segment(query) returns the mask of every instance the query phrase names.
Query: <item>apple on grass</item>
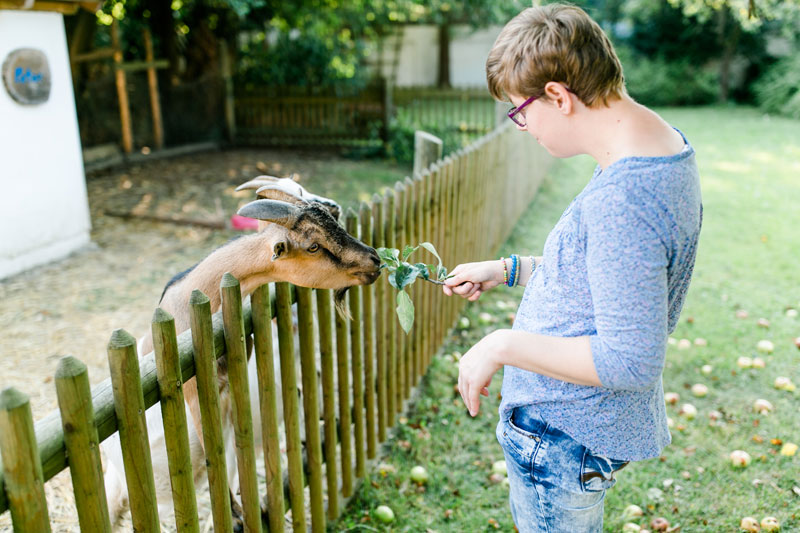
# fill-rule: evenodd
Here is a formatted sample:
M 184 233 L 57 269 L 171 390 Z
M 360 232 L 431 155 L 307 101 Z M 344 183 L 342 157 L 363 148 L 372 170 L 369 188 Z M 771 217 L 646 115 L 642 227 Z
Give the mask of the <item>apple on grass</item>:
M 707 386 L 700 383 L 692 385 L 691 390 L 692 394 L 697 397 L 704 397 L 708 395 L 709 390 Z
M 763 531 L 768 532 L 775 532 L 779 531 L 781 526 L 776 517 L 768 516 L 763 518 L 760 525 Z
M 665 402 L 668 404 L 673 405 L 677 404 L 680 398 L 678 393 L 674 392 L 666 392 L 664 395 Z
M 758 341 L 756 348 L 759 352 L 768 353 L 772 353 L 774 350 L 774 345 L 771 341 L 764 339 Z
M 493 463 L 492 468 L 492 472 L 503 476 L 507 476 L 507 465 L 505 460 L 500 460 Z
M 679 413 L 681 415 L 688 420 L 693 420 L 697 415 L 697 410 L 692 404 L 686 403 L 681 406 Z
M 772 403 L 765 399 L 756 399 L 753 405 L 753 410 L 758 413 L 764 415 L 769 414 L 774 408 Z
M 410 479 L 415 483 L 419 485 L 425 484 L 428 480 L 428 474 L 425 468 L 421 466 L 417 465 L 412 468 L 410 472 Z
M 753 517 L 748 516 L 741 519 L 739 528 L 744 531 L 749 532 L 756 533 L 760 531 L 759 523 L 757 519 Z
M 737 366 L 742 369 L 751 368 L 753 364 L 753 362 L 752 358 L 746 356 L 742 356 L 737 359 Z
M 380 505 L 382 506 L 377 507 L 374 512 L 376 517 L 383 523 L 390 523 L 394 521 L 395 517 L 394 513 L 391 508 L 385 505 Z
M 754 357 L 752 361 L 752 368 L 762 369 L 766 367 L 766 363 L 764 359 L 760 357 Z
M 709 375 L 712 373 L 713 369 L 712 365 L 707 364 L 702 366 L 700 370 L 703 375 Z
M 640 517 L 644 515 L 642 508 L 637 505 L 634 504 L 627 506 L 624 510 L 622 514 L 623 520 L 628 520 Z
M 775 377 L 774 387 L 779 390 L 783 390 L 791 392 L 795 391 L 795 386 L 791 379 L 783 376 Z
M 740 450 L 735 450 L 731 452 L 729 457 L 731 462 L 734 467 L 741 468 L 747 467 L 752 461 L 751 457 L 746 451 Z
M 791 442 L 787 442 L 781 447 L 780 454 L 784 456 L 791 457 L 795 455 L 798 450 L 798 445 Z

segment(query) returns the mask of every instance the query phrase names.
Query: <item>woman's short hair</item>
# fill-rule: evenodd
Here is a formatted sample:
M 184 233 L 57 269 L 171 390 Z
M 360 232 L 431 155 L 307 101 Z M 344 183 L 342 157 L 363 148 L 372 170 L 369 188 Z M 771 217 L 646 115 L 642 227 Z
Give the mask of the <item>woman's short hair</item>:
M 615 100 L 625 94 L 624 79 L 621 64 L 609 39 L 597 23 L 578 7 L 560 4 L 550 4 L 526 9 L 506 24 L 490 51 L 486 65 L 488 87 L 492 95 L 499 100 L 508 100 L 509 93 L 524 98 L 543 94 L 546 83 L 552 81 L 564 83 L 586 106 L 608 105 L 609 100 Z

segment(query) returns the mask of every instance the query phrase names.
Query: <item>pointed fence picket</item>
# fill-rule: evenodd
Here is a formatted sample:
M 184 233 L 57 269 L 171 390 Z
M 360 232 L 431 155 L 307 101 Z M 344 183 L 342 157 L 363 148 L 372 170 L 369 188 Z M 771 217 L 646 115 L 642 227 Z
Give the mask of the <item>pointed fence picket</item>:
M 282 283 L 264 285 L 243 302 L 239 282 L 228 273 L 221 279 L 222 311 L 212 316 L 209 297 L 196 290 L 190 299 L 191 330 L 176 336 L 173 318 L 158 308 L 153 319 L 154 354 L 137 354 L 135 339 L 121 329 L 114 332 L 108 347 L 112 378 L 89 390 L 85 365 L 71 356 L 63 359 L 56 377 L 60 409 L 33 425 L 26 395 L 11 388 L 0 393 L 0 450 L 5 467 L 0 469 L 0 513 L 10 509 L 14 531 L 47 531 L 49 524 L 42 483 L 70 467 L 82 531 L 109 531 L 97 444 L 120 430 L 134 527 L 142 532 L 160 530 L 145 418 L 145 409 L 161 401 L 177 531 L 199 531 L 187 435 L 196 428 L 186 419 L 183 395 L 198 393 L 214 530 L 231 531 L 233 519 L 223 427 L 229 420 L 233 433 L 244 531 L 284 531 L 287 510 L 291 510 L 292 530 L 325 532 L 326 521 L 335 519 L 367 474 L 381 442 L 385 441 L 466 302 L 443 296 L 440 288 L 420 281 L 409 288 L 416 310 L 413 330 L 406 336 L 396 318 L 396 291 L 382 279 L 372 286 L 350 288 L 347 300 L 349 319 L 333 311 L 331 290 L 313 290 Z M 400 248 L 429 241 L 435 245 L 445 266 L 493 256 L 533 197 L 551 159 L 527 136 L 502 128 L 377 195 L 344 217 L 347 230 L 370 245 Z M 250 334 L 257 368 L 259 412 L 251 413 L 247 365 Z M 230 402 L 221 409 L 217 359 L 225 354 Z M 259 493 L 255 438 L 262 442 L 266 494 Z M 279 369 L 274 366 L 272 320 L 278 321 Z M 420 247 L 413 262 L 436 263 L 436 258 Z M 299 348 L 301 388 L 298 384 L 295 346 Z M 253 416 L 260 417 L 261 435 L 254 435 Z M 293 328 L 293 305 L 297 315 L 297 340 Z M 280 385 L 283 424 L 277 410 Z

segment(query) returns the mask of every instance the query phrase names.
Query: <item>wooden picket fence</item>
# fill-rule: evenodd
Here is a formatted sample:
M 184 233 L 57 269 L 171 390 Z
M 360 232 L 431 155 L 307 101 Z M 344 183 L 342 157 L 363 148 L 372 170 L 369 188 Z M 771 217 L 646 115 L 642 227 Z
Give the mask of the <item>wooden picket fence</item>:
M 417 317 L 410 335 L 404 335 L 395 314 L 396 291 L 384 280 L 348 291 L 349 320 L 333 314 L 331 291 L 294 287 L 284 283 L 262 286 L 243 304 L 238 281 L 228 274 L 221 280 L 222 310 L 212 317 L 208 297 L 196 290 L 190 301 L 192 329 L 176 337 L 173 318 L 158 308 L 152 323 L 155 352 L 138 357 L 135 339 L 121 329 L 113 332 L 108 348 L 111 378 L 90 390 L 86 367 L 74 357 L 63 358 L 54 379 L 60 408 L 34 425 L 27 395 L 12 388 L 0 392 L 0 487 L 0 513 L 10 510 L 15 532 L 50 532 L 44 482 L 69 467 L 82 532 L 110 531 L 98 444 L 118 430 L 123 450 L 134 530 L 151 533 L 160 530 L 145 420 L 145 409 L 160 401 L 165 426 L 177 531 L 200 530 L 189 458 L 182 384 L 196 376 L 200 397 L 214 531 L 231 531 L 231 518 L 216 376 L 216 358 L 226 354 L 232 399 L 242 503 L 246 531 L 284 531 L 287 509 L 291 510 L 292 531 L 305 531 L 308 512 L 312 531 L 325 531 L 326 521 L 335 519 L 365 476 L 420 379 L 464 306 L 463 298 L 444 298 L 439 287 L 419 281 L 410 287 Z M 388 189 L 345 215 L 347 231 L 373 246 L 397 247 L 427 241 L 435 243 L 446 266 L 493 257 L 533 198 L 552 160 L 530 137 L 505 127 Z M 245 335 L 254 335 L 263 437 L 268 519 L 262 524 L 248 386 Z M 275 380 L 281 379 L 287 469 L 282 470 Z M 299 342 L 303 407 L 298 402 L 294 343 Z M 280 366 L 274 369 L 271 318 L 277 318 Z M 306 441 L 300 439 L 300 409 L 304 410 Z M 296 305 L 298 330 L 295 340 L 291 305 Z M 316 359 L 321 361 L 319 384 Z

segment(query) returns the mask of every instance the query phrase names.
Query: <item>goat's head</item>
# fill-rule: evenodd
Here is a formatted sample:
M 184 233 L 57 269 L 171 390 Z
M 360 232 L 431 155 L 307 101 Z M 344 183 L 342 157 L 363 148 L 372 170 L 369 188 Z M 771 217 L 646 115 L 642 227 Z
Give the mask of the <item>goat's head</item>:
M 380 260 L 375 250 L 347 233 L 338 223 L 327 209 L 315 202 L 307 202 L 298 205 L 278 200 L 260 199 L 243 206 L 239 211 L 240 215 L 269 222 L 272 229 L 262 230 L 271 234 L 273 273 L 279 278 L 300 286 L 316 288 L 334 289 L 335 303 L 340 312 L 344 312 L 344 296 L 350 286 L 372 284 L 380 275 Z

